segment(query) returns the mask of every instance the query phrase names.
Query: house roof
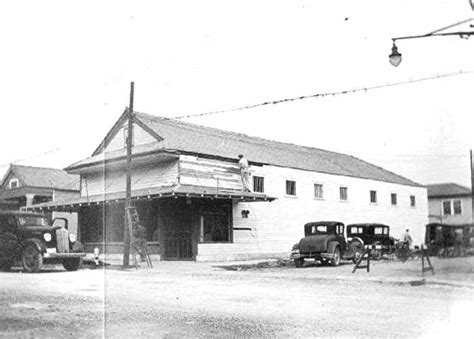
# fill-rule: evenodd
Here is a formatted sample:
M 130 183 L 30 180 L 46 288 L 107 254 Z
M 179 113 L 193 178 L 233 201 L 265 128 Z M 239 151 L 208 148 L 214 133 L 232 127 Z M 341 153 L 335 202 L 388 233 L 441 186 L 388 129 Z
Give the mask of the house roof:
M 472 196 L 471 190 L 468 188 L 455 183 L 440 183 L 438 184 L 433 184 L 427 185 L 428 198 L 447 197 Z
M 79 175 L 70 174 L 65 171 L 60 169 L 39 167 L 28 166 L 11 164 L 2 181 L 2 188 L 4 185 L 6 180 L 12 176 L 17 177 L 23 187 L 51 188 L 61 190 L 79 191 Z
M 237 162 L 237 155 L 242 154 L 252 163 L 265 164 L 346 176 L 368 179 L 412 186 L 421 186 L 421 185 L 394 173 L 350 155 L 333 152 L 315 148 L 274 141 L 242 134 L 198 125 L 137 112 L 134 118 L 163 139 L 157 142 L 133 147 L 133 154 L 137 155 L 141 153 L 164 151 L 174 151 L 228 159 Z M 105 139 L 91 157 L 69 166 L 66 170 L 73 170 L 104 161 L 104 154 L 100 154 L 100 148 L 107 144 L 108 140 L 114 136 L 113 129 L 121 126 L 116 123 Z M 116 159 L 126 156 L 126 150 L 123 149 L 105 154 L 106 159 Z M 119 119 L 123 119 L 124 115 Z

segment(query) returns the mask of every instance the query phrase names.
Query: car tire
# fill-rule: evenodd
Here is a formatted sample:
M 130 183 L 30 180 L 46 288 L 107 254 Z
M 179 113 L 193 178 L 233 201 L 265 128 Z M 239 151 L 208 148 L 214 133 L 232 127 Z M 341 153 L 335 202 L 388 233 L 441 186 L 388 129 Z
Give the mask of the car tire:
M 372 259 L 377 261 L 381 259 L 382 255 L 382 251 L 378 249 L 374 250 L 371 254 L 372 254 Z
M 69 271 L 75 271 L 79 269 L 81 267 L 82 263 L 82 258 L 80 257 L 78 258 L 73 258 L 65 259 L 62 264 L 65 269 Z
M 339 266 L 340 262 L 340 252 L 339 247 L 335 247 L 333 254 L 333 258 L 331 260 L 331 265 L 335 267 L 335 266 Z
M 42 254 L 34 244 L 28 244 L 23 251 L 22 256 L 22 265 L 25 271 L 29 273 L 33 273 L 39 271 L 43 265 L 43 256 Z
M 359 261 L 363 254 L 363 249 L 358 247 L 356 247 L 354 251 L 353 257 L 352 259 L 353 263 L 357 263 Z
M 304 265 L 304 258 L 297 258 L 299 259 L 294 259 L 295 267 L 298 268 L 302 268 Z

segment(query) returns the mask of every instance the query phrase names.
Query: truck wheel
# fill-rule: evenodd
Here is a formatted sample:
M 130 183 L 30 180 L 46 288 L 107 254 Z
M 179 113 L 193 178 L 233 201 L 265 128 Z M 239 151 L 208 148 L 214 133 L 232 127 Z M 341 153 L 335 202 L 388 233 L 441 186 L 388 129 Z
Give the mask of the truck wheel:
M 27 247 L 23 250 L 22 257 L 22 265 L 25 271 L 29 273 L 33 273 L 39 271 L 43 265 L 43 256 L 34 244 L 30 244 L 26 246 Z
M 295 267 L 299 268 L 303 267 L 304 263 L 304 258 L 299 258 L 294 260 L 295 264 Z
M 72 258 L 66 259 L 63 261 L 63 265 L 66 270 L 71 271 L 75 271 L 79 269 L 79 268 L 82 264 L 82 258 L 80 257 L 78 258 Z
M 334 248 L 333 257 L 331 260 L 331 265 L 334 266 L 338 266 L 340 263 L 340 252 L 339 247 Z

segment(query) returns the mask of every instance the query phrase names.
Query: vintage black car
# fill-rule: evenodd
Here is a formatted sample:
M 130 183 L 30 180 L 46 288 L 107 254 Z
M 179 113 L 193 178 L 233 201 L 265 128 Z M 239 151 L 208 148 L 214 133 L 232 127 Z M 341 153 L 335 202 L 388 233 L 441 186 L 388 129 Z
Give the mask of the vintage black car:
M 396 240 L 392 237 L 390 237 L 390 227 L 387 225 L 376 223 L 359 223 L 355 224 L 350 224 L 346 226 L 347 238 L 352 241 L 360 241 L 363 247 L 371 246 L 371 254 L 372 258 L 378 260 L 385 254 L 390 254 L 394 252 Z
M 51 225 L 49 218 L 41 214 L 15 211 L 8 212 L 6 211 L 0 211 L 0 268 L 4 270 L 8 270 L 17 263 L 21 263 L 25 272 L 38 272 L 44 264 L 55 263 L 62 263 L 65 269 L 71 271 L 77 270 L 81 266 L 82 258 L 85 254 L 82 244 L 76 240 L 74 235 L 70 233 L 67 228 L 68 224 L 66 219 L 60 218 L 55 219 Z
M 446 257 L 462 256 L 468 254 L 474 247 L 474 224 L 453 224 L 431 223 L 426 225 L 425 242 L 427 246 L 428 255 Z
M 359 259 L 364 249 L 358 241 L 353 243 L 346 241 L 344 234 L 344 223 L 335 221 L 321 221 L 317 222 L 311 222 L 304 225 L 304 231 L 305 237 L 300 240 L 300 242 L 294 245 L 291 254 L 291 259 L 294 260 L 296 267 L 303 267 L 305 259 L 311 259 L 318 260 L 323 264 L 329 263 L 333 266 L 339 266 L 341 258 L 346 259 L 351 259 L 355 261 Z

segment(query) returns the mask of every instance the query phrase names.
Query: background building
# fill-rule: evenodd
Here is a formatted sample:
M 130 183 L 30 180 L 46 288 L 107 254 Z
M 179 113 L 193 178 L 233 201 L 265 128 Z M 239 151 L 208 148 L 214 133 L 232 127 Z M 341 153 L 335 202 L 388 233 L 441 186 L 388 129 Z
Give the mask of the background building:
M 430 222 L 440 222 L 448 224 L 461 224 L 474 222 L 472 220 L 472 193 L 469 188 L 453 183 L 441 183 L 437 184 L 427 185 L 429 210 L 429 218 Z

